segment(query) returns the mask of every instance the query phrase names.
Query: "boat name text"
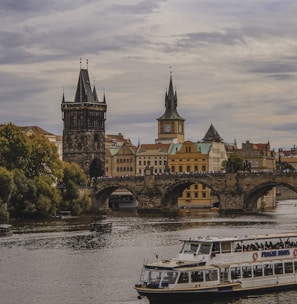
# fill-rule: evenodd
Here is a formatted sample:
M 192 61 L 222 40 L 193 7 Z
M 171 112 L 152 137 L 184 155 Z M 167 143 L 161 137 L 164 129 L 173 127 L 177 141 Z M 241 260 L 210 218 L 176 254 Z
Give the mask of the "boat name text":
M 268 257 L 283 256 L 290 255 L 290 251 L 288 248 L 287 250 L 271 251 L 262 252 L 261 255 L 261 257 Z

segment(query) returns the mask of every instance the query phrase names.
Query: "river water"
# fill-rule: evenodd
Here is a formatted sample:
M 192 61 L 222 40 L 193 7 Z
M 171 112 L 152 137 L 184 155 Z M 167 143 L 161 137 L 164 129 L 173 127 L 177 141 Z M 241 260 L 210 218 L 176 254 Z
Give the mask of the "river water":
M 107 216 L 114 223 L 110 233 L 97 234 L 87 229 L 91 219 L 84 217 L 75 219 L 52 222 L 13 223 L 15 230 L 13 235 L 0 238 L 0 303 L 11 304 L 92 304 L 149 304 L 146 299 L 139 300 L 133 286 L 138 281 L 143 262 L 155 260 L 155 254 L 161 259 L 174 257 L 181 246 L 180 239 L 201 236 L 226 236 L 271 233 L 293 231 L 297 231 L 297 201 L 292 200 L 279 202 L 276 211 L 259 215 L 220 215 L 216 212 L 196 210 L 182 210 L 179 215 L 163 216 L 152 214 L 138 215 L 135 211 L 125 212 L 114 212 Z M 297 290 L 266 294 L 260 296 L 235 299 L 225 299 L 207 302 L 214 304 L 267 304 L 292 304 L 297 302 Z

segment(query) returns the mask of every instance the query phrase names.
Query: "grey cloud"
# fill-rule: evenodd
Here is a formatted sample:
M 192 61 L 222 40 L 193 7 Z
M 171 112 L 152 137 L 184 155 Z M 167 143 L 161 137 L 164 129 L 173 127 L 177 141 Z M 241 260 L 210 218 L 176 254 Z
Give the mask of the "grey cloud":
M 272 79 L 283 81 L 291 80 L 295 78 L 293 75 L 287 74 L 274 74 L 270 75 L 267 75 L 267 77 L 274 78 Z
M 275 131 L 291 131 L 296 132 L 297 128 L 297 123 L 285 123 L 287 124 L 277 125 L 279 126 L 274 126 L 272 129 Z
M 254 62 L 254 66 L 255 65 L 253 68 L 249 69 L 250 72 L 255 73 L 274 74 L 278 75 L 282 73 L 287 73 L 291 72 L 292 73 L 297 71 L 297 66 L 292 64 L 293 63 L 284 63 L 272 61 L 267 61 L 269 62 L 263 62 L 255 64 Z
M 154 12 L 159 8 L 160 4 L 160 3 L 168 1 L 169 0 L 143 0 L 135 4 L 114 4 L 109 7 L 108 10 L 117 13 L 127 14 L 140 15 L 148 14 Z
M 229 45 L 245 44 L 245 39 L 240 31 L 232 30 L 228 29 L 223 32 L 205 32 L 187 33 L 182 36 L 178 37 L 174 45 L 167 45 L 164 49 L 168 52 L 172 52 L 178 50 L 187 50 L 196 48 L 200 46 L 206 46 L 218 44 Z
M 46 12 L 46 14 L 53 11 L 60 11 L 69 10 L 80 6 L 85 5 L 91 2 L 99 2 L 95 0 L 62 0 L 64 1 L 58 0 L 37 0 L 39 1 L 33 0 L 0 0 L 0 11 L 7 11 L 11 13 L 19 13 L 23 15 L 25 13 L 33 14 L 37 13 Z

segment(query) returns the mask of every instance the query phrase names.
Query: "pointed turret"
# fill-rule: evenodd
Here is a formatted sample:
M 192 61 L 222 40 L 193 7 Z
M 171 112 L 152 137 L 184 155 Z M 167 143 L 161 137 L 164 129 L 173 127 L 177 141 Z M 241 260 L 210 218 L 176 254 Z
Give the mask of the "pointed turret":
M 205 142 L 223 142 L 223 139 L 222 139 L 217 131 L 212 124 L 211 124 L 210 128 L 209 128 L 204 137 L 202 140 Z
M 99 102 L 99 100 L 96 90 L 95 86 L 94 84 L 93 90 L 93 94 L 95 102 Z
M 92 91 L 89 77 L 88 70 L 86 69 L 80 69 L 80 72 L 77 87 L 74 102 L 80 103 L 87 102 L 95 102 L 94 96 Z
M 174 92 L 173 86 L 172 75 L 170 75 L 170 80 L 169 84 L 168 93 L 166 90 L 165 97 L 165 112 L 158 120 L 170 119 L 171 120 L 180 120 L 184 121 L 185 119 L 180 116 L 177 111 L 177 95 L 176 91 Z
M 170 78 L 168 90 L 165 91 L 165 111 L 163 115 L 157 119 L 158 121 L 158 138 L 156 139 L 156 143 L 182 143 L 184 140 L 184 123 L 185 119 L 181 117 L 177 111 L 177 94 L 173 88 L 172 73 L 170 73 Z

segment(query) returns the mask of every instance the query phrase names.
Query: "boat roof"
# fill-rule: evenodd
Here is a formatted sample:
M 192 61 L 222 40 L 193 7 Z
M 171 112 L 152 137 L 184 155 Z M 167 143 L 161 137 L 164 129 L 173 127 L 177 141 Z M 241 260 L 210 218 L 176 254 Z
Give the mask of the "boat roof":
M 181 241 L 186 242 L 197 242 L 201 243 L 201 242 L 205 243 L 222 242 L 227 242 L 229 241 L 234 242 L 250 240 L 256 241 L 254 240 L 260 240 L 275 239 L 284 238 L 297 237 L 297 232 L 288 232 L 286 233 L 267 234 L 257 235 L 243 236 L 223 237 L 210 237 L 210 236 L 194 238 L 195 239 L 181 239 Z
M 169 259 L 171 260 L 164 260 L 151 263 L 143 265 L 148 269 L 169 269 L 173 270 L 174 269 L 178 269 L 188 267 L 186 268 L 193 267 L 197 267 L 199 263 L 200 262 L 194 261 L 178 261 L 174 259 Z
M 8 224 L 0 224 L 0 228 L 2 228 L 6 229 L 12 227 L 12 225 Z

